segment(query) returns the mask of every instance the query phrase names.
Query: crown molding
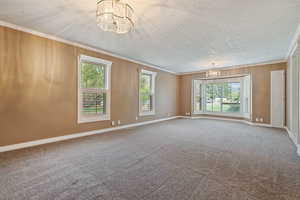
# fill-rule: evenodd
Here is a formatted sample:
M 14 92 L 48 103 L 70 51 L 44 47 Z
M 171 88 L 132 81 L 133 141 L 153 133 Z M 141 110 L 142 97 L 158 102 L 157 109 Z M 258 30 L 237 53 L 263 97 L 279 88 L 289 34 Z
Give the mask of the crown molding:
M 288 51 L 286 56 L 286 60 L 287 59 L 293 54 L 296 49 L 298 45 L 298 39 L 300 35 L 300 25 L 298 25 L 298 27 L 295 33 L 294 34 L 293 38 L 289 46 Z
M 287 59 L 282 59 L 278 60 L 272 60 L 264 62 L 258 63 L 247 64 L 241 65 L 230 66 L 220 67 L 210 68 L 202 70 L 195 71 L 189 72 L 176 73 L 179 75 L 188 75 L 192 74 L 203 73 L 212 70 L 223 70 L 236 69 L 241 68 L 252 67 L 264 65 L 276 64 L 280 63 L 287 62 Z
M 162 71 L 177 75 L 185 75 L 206 72 L 210 70 L 221 70 L 241 68 L 255 66 L 270 64 L 274 64 L 283 62 L 287 62 L 287 58 L 293 53 L 294 49 L 296 49 L 298 36 L 300 35 L 300 25 L 299 25 L 297 30 L 291 43 L 287 54 L 285 59 L 267 61 L 265 62 L 248 64 L 232 66 L 227 66 L 215 68 L 209 68 L 207 69 L 188 72 L 177 72 L 165 69 L 165 68 L 149 63 L 137 60 L 123 56 L 98 48 L 93 47 L 83 44 L 64 39 L 56 36 L 44 33 L 28 28 L 18 25 L 0 20 L 0 26 L 7 27 L 16 30 L 32 34 L 41 37 L 60 42 L 74 46 L 89 50 L 110 56 L 121 59 L 125 60 L 141 65 L 145 66 Z
M 296 42 L 293 47 L 288 56 L 288 59 L 290 59 L 293 55 L 297 49 L 298 45 L 298 42 Z
M 117 58 L 129 61 L 138 64 L 152 68 L 173 74 L 177 74 L 176 72 L 165 69 L 162 67 L 152 64 L 145 62 L 140 61 L 130 58 L 113 53 L 99 48 L 95 48 L 87 45 L 76 42 L 75 42 L 68 40 L 52 35 L 33 30 L 33 29 L 28 28 L 18 25 L 7 22 L 0 20 L 0 26 L 7 27 L 16 30 L 32 34 L 41 37 L 60 42 L 74 46 L 89 50 L 103 54 Z

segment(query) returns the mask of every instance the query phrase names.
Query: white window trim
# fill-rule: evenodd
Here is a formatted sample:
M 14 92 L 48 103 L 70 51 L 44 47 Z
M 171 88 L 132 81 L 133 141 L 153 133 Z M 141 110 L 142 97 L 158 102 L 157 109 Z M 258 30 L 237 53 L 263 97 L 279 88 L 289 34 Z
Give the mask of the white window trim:
M 201 114 L 205 114 L 203 104 L 204 106 L 204 102 L 202 101 L 205 101 L 205 95 L 203 89 L 201 89 L 201 98 L 202 96 L 201 103 L 201 107 L 202 107 L 201 111 L 195 111 L 194 100 L 195 92 L 194 87 L 195 89 L 195 81 L 198 80 L 196 81 L 201 81 L 201 85 L 202 84 L 206 81 L 199 79 L 192 79 L 192 89 L 191 93 L 192 95 L 191 102 L 192 114 L 196 114 L 194 115 Z
M 77 92 L 78 99 L 77 122 L 78 124 L 82 123 L 95 122 L 99 121 L 110 120 L 111 118 L 111 68 L 112 62 L 98 58 L 93 57 L 84 55 L 80 55 L 78 58 L 78 80 L 77 85 L 78 83 Z M 95 117 L 83 117 L 81 114 L 82 103 L 81 94 L 81 63 L 82 61 L 86 61 L 96 63 L 102 64 L 106 65 L 106 80 L 105 87 L 107 88 L 103 89 L 106 91 L 106 114 L 97 116 Z
M 143 68 L 141 71 L 140 69 L 139 78 L 139 91 L 138 89 L 139 95 L 138 94 L 139 98 L 139 101 L 138 99 L 139 105 L 139 116 L 148 116 L 155 115 L 155 104 L 156 100 L 155 102 L 156 97 L 155 92 L 156 84 L 156 80 L 157 72 L 145 70 Z M 141 81 L 140 83 L 141 75 L 143 74 L 147 74 L 151 75 L 153 79 L 152 82 L 152 88 L 153 104 L 152 111 L 148 112 L 143 112 L 141 108 L 141 103 L 140 99 L 141 99 L 140 91 L 140 87 Z
M 211 79 L 192 79 L 192 92 L 191 90 L 192 96 L 191 100 L 192 106 L 192 114 L 195 115 L 204 114 L 220 116 L 235 117 L 241 117 L 250 118 L 250 116 L 245 115 L 243 111 L 244 106 L 244 102 L 243 93 L 244 95 L 243 86 L 243 77 L 238 77 L 240 78 L 234 77 L 231 78 L 227 77 L 229 78 Z M 230 82 L 239 82 L 241 87 L 240 90 L 241 95 L 240 96 L 240 112 L 236 113 L 212 112 L 206 111 L 206 107 L 204 102 L 206 98 L 204 90 L 202 88 L 202 100 L 201 105 L 202 103 L 202 111 L 195 111 L 194 102 L 194 94 L 195 96 L 194 90 L 194 86 L 195 80 L 201 81 L 202 83 L 200 84 L 206 85 L 207 83 Z

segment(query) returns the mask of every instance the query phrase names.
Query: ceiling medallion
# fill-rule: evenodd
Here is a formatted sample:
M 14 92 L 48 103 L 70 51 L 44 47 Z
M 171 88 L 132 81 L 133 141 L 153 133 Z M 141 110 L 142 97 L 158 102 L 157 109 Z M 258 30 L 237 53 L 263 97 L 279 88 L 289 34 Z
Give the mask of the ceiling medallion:
M 123 0 L 100 0 L 97 4 L 97 10 L 96 14 L 97 22 L 98 25 L 102 30 L 107 31 L 113 32 L 121 34 L 127 33 L 133 30 L 134 25 L 133 20 L 133 11 L 132 7 Z

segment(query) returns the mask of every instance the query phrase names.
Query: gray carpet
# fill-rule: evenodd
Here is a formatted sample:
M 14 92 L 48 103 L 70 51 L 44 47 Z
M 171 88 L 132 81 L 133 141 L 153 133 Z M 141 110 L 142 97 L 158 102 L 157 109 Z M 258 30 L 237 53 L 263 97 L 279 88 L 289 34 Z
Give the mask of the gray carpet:
M 92 199 L 107 200 L 293 200 L 300 199 L 300 160 L 297 156 L 296 149 L 284 130 L 250 126 L 239 123 L 205 119 L 195 120 L 178 119 L 156 124 L 77 139 L 10 152 L 0 153 L 0 200 L 34 199 L 39 200 L 55 199 L 62 200 L 77 199 L 88 200 Z

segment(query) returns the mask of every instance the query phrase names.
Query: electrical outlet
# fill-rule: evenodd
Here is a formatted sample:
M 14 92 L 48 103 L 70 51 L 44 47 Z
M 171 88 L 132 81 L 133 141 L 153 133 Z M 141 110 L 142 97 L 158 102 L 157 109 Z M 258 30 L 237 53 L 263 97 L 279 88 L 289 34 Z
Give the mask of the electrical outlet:
M 111 121 L 111 125 L 114 126 L 115 126 L 115 121 Z
M 119 119 L 118 122 L 117 122 L 119 126 L 121 123 L 121 121 Z
M 263 118 L 260 118 L 260 122 L 263 122 Z
M 258 122 L 259 120 L 259 118 L 256 118 L 255 121 Z
M 138 117 L 135 118 L 137 122 L 138 118 Z

